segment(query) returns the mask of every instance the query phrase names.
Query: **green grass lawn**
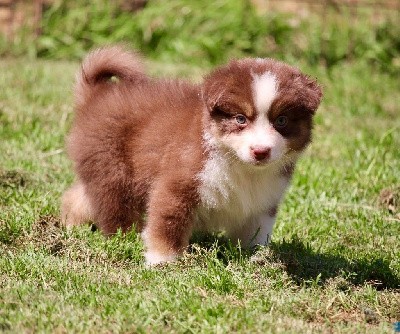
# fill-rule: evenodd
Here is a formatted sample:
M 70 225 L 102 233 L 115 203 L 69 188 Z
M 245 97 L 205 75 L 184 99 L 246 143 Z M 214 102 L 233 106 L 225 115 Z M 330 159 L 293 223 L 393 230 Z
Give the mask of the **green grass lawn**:
M 398 78 L 377 72 L 363 63 L 344 64 L 327 71 L 323 67 L 302 69 L 316 76 L 324 86 L 325 98 L 316 118 L 314 141 L 296 170 L 293 182 L 279 213 L 272 244 L 253 253 L 238 250 L 221 238 L 197 238 L 186 255 L 176 263 L 152 269 L 145 269 L 140 238 L 134 232 L 107 239 L 85 226 L 69 232 L 59 226 L 59 203 L 61 194 L 73 180 L 71 167 L 64 150 L 64 138 L 73 117 L 71 88 L 78 63 L 0 60 L 0 331 L 19 333 L 47 332 L 136 333 L 318 333 L 393 333 L 393 322 L 400 321 L 400 97 Z M 153 63 L 150 70 L 157 75 L 178 75 L 198 79 L 203 69 Z

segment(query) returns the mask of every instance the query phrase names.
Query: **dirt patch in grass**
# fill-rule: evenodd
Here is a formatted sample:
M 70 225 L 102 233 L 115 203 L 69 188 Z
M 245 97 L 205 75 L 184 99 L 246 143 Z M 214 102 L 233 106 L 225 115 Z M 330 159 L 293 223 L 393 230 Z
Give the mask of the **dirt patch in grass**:
M 398 186 L 383 189 L 380 193 L 378 199 L 380 206 L 386 209 L 397 218 L 400 219 L 400 185 Z
M 47 251 L 52 255 L 57 256 L 69 256 L 71 252 L 75 252 L 78 248 L 84 253 L 87 247 L 85 242 L 75 237 L 64 228 L 63 228 L 59 217 L 51 215 L 46 215 L 44 216 L 40 216 L 38 220 L 33 223 L 30 231 L 27 231 L 20 236 L 16 242 L 16 247 L 22 247 L 27 245 L 31 245 L 36 249 L 43 249 Z M 78 252 L 79 255 L 82 252 Z
M 59 218 L 51 215 L 44 216 L 41 216 L 37 221 L 32 224 L 31 229 L 18 229 L 16 235 L 13 239 L 7 238 L 2 238 L 5 240 L 1 240 L 2 233 L 9 236 L 17 224 L 10 225 L 0 221 L 0 239 L 3 243 L 12 245 L 15 249 L 24 248 L 29 245 L 33 246 L 36 249 L 44 249 L 48 251 L 53 255 L 57 255 L 62 254 L 63 250 L 70 244 L 78 240 L 74 238 L 69 238 L 66 236 L 66 232 L 61 226 Z M 2 229 L 2 225 L 4 225 Z
M 0 168 L 0 187 L 10 187 L 14 188 L 18 187 L 22 187 L 26 186 L 29 182 L 29 177 L 23 172 L 15 170 L 1 170 Z
M 40 217 L 32 226 L 32 230 L 25 240 L 25 242 L 28 241 L 32 242 L 36 246 L 41 246 L 47 249 L 51 254 L 56 255 L 61 253 L 66 246 L 67 240 L 63 234 L 61 227 L 60 218 L 50 215 Z
M 16 243 L 18 247 L 30 245 L 39 250 L 44 250 L 53 256 L 66 258 L 76 263 L 81 263 L 95 265 L 100 265 L 115 266 L 119 268 L 130 265 L 132 261 L 137 262 L 137 251 L 135 245 L 122 242 L 124 235 L 118 235 L 108 238 L 101 236 L 90 235 L 90 227 L 88 226 L 78 230 L 67 230 L 62 224 L 59 217 L 51 215 L 46 215 L 40 217 L 32 226 L 30 231 L 19 237 Z

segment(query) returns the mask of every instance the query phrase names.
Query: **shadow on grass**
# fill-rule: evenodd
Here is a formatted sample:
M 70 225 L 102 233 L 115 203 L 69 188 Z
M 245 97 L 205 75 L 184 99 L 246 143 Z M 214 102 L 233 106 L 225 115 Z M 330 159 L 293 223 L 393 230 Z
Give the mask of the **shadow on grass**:
M 396 289 L 400 288 L 400 277 L 396 275 L 390 267 L 388 261 L 372 254 L 369 257 L 361 253 L 359 258 L 354 259 L 350 259 L 340 254 L 328 253 L 319 253 L 297 238 L 287 241 L 283 241 L 279 243 L 272 243 L 270 246 L 274 261 L 278 261 L 283 264 L 288 274 L 299 284 L 303 284 L 312 281 L 318 280 L 320 284 L 324 284 L 329 278 L 342 277 L 354 285 L 360 285 L 369 284 L 374 286 L 377 290 L 390 289 Z
M 252 250 L 244 250 L 239 248 L 228 239 L 220 235 L 200 234 L 195 234 L 191 241 L 189 252 L 196 252 L 195 244 L 208 251 L 212 251 L 221 264 L 225 265 L 232 261 L 241 263 L 250 262 L 262 266 L 279 266 L 284 271 L 299 285 L 324 285 L 332 279 L 339 278 L 351 284 L 358 286 L 369 284 L 377 290 L 390 289 L 400 289 L 400 276 L 390 268 L 389 261 L 381 257 L 379 253 L 357 254 L 353 256 L 348 253 L 338 253 L 334 251 L 323 253 L 315 250 L 308 244 L 295 237 L 288 241 L 272 242 L 269 247 L 262 247 Z M 68 247 L 68 243 L 64 240 L 58 217 L 43 216 L 33 226 L 29 237 L 39 245 L 45 245 L 50 252 L 55 255 L 62 252 L 63 248 Z M 141 245 L 137 241 L 136 235 L 132 235 L 129 243 L 120 242 L 126 237 L 121 235 L 110 239 L 106 239 L 102 246 L 106 248 L 113 258 L 122 259 L 135 258 L 137 262 L 141 262 L 140 251 Z M 16 224 L 10 224 L 0 221 L 0 243 L 11 244 L 21 233 L 21 228 Z M 133 245 L 137 245 L 137 249 L 132 250 Z
M 198 236 L 192 240 L 207 249 L 218 247 L 218 258 L 222 261 L 226 263 L 230 260 L 238 261 L 244 258 L 248 260 L 259 251 L 261 258 L 255 262 L 264 265 L 280 264 L 298 285 L 308 285 L 312 284 L 325 285 L 330 279 L 337 278 L 345 279 L 349 283 L 358 286 L 368 284 L 372 286 L 377 290 L 392 289 L 400 289 L 400 277 L 390 268 L 389 261 L 373 254 L 359 254 L 357 258 L 351 259 L 344 254 L 326 253 L 322 253 L 314 250 L 311 246 L 297 238 L 287 241 L 277 242 L 273 242 L 267 247 L 252 251 L 244 250 L 239 251 L 238 248 L 225 238 L 217 236 Z

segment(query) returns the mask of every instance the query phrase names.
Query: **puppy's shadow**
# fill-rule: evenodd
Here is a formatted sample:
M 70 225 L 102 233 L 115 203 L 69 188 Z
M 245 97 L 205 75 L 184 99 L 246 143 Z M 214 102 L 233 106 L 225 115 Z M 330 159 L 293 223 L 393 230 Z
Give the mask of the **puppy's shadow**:
M 283 264 L 287 273 L 299 284 L 307 283 L 314 280 L 323 285 L 330 279 L 340 277 L 352 284 L 358 286 L 369 284 L 373 286 L 378 290 L 389 289 L 396 289 L 400 288 L 400 276 L 390 268 L 389 261 L 380 257 L 365 255 L 354 260 L 350 260 L 342 255 L 334 253 L 323 253 L 316 251 L 309 245 L 303 242 L 298 237 L 291 240 L 271 243 L 270 247 L 273 259 Z
M 358 286 L 369 284 L 378 290 L 391 289 L 400 289 L 400 275 L 394 272 L 390 266 L 388 260 L 380 257 L 364 255 L 353 260 L 351 260 L 340 254 L 331 252 L 319 252 L 315 250 L 309 245 L 296 237 L 288 241 L 272 242 L 269 246 L 251 250 L 240 250 L 225 237 L 213 235 L 196 235 L 192 241 L 207 250 L 217 247 L 217 255 L 220 260 L 226 263 L 231 260 L 237 261 L 241 259 L 250 261 L 254 254 L 260 261 L 255 261 L 261 265 L 270 265 L 276 263 L 282 265 L 284 269 L 298 285 L 307 285 L 312 282 L 316 282 L 320 285 L 324 285 L 332 279 L 336 278 L 340 278 L 353 285 Z

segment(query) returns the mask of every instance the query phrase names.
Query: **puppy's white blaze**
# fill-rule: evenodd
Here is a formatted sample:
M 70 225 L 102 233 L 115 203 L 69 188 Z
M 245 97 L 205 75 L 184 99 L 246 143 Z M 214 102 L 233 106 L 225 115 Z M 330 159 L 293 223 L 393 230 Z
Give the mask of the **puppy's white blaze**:
M 272 161 L 276 159 L 281 157 L 285 150 L 286 145 L 286 141 L 284 137 L 274 129 L 273 125 L 269 121 L 266 114 L 262 114 L 257 117 L 252 131 L 249 131 L 250 140 L 248 144 L 249 148 L 254 147 L 267 147 L 271 148 L 271 156 L 270 160 Z
M 277 79 L 275 75 L 268 71 L 260 75 L 253 74 L 253 81 L 252 86 L 254 103 L 257 110 L 259 114 L 266 114 L 268 111 L 277 94 Z
M 243 162 L 254 163 L 254 157 L 252 157 L 251 149 L 252 147 L 271 148 L 271 154 L 269 162 L 275 161 L 281 158 L 285 152 L 287 146 L 286 139 L 273 128 L 268 119 L 266 114 L 262 114 L 257 117 L 252 128 L 243 130 L 240 134 L 229 135 L 224 138 L 224 143 L 235 151 L 237 155 Z

